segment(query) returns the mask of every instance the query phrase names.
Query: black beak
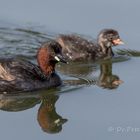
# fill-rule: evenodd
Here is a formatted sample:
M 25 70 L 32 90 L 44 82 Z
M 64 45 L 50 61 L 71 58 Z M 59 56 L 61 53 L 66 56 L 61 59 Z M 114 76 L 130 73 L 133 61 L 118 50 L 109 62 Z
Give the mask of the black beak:
M 65 59 L 61 54 L 56 54 L 58 55 L 54 55 L 56 56 L 54 57 L 56 61 L 64 63 L 68 63 Z

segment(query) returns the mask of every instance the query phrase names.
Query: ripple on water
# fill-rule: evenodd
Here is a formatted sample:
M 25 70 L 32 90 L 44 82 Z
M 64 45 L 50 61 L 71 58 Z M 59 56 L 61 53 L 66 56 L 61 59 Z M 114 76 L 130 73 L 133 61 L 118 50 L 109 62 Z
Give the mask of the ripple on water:
M 31 30 L 27 28 L 28 29 L 16 28 L 5 28 L 1 27 L 0 30 L 0 48 L 2 51 L 0 53 L 1 56 L 7 55 L 10 56 L 17 55 L 21 55 L 28 58 L 28 57 L 32 58 L 31 57 L 35 56 L 37 49 L 41 44 L 41 43 L 46 41 L 50 39 L 50 35 L 47 35 L 43 33 Z

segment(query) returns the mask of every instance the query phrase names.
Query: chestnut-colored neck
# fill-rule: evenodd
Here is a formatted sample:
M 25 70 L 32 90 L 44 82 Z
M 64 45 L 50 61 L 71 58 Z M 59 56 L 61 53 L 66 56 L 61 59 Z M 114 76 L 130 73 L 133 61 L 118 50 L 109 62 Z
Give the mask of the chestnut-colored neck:
M 54 72 L 55 70 L 55 64 L 50 62 L 50 57 L 51 57 L 47 49 L 48 48 L 43 47 L 39 49 L 37 56 L 37 60 L 40 67 L 44 74 L 47 76 Z
M 38 115 L 37 118 L 40 125 L 43 130 L 47 132 L 48 131 L 49 131 L 51 124 L 50 125 L 51 121 L 50 118 L 51 120 L 50 116 L 51 116 L 54 111 L 55 113 L 55 109 L 54 104 L 44 103 L 40 106 L 40 107 L 38 111 Z

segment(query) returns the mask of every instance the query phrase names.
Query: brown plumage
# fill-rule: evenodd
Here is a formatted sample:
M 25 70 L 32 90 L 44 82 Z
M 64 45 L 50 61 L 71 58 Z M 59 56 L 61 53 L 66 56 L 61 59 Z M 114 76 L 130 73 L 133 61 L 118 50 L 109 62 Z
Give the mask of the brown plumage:
M 62 51 L 66 58 L 70 61 L 87 60 L 96 60 L 101 58 L 112 57 L 114 54 L 111 47 L 116 46 L 124 43 L 121 40 L 117 31 L 113 29 L 103 29 L 99 34 L 97 38 L 97 41 L 94 41 L 88 40 L 78 35 L 70 34 L 72 35 L 64 35 L 62 34 L 58 36 L 56 40 L 60 43 L 62 47 Z
M 55 72 L 55 65 L 58 61 L 65 62 L 66 62 L 62 56 L 61 47 L 58 42 L 52 41 L 42 45 L 37 54 L 37 60 L 39 65 L 38 66 L 28 61 L 22 60 L 15 58 L 1 58 L 0 61 L 0 92 L 3 93 L 10 93 L 20 91 L 29 91 L 38 89 L 43 88 L 49 88 L 58 86 L 62 83 L 60 78 Z

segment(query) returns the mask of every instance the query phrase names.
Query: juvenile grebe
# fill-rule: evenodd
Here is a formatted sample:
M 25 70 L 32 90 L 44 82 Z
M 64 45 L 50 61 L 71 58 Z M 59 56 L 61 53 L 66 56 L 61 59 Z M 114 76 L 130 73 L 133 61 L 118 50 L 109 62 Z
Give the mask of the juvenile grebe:
M 62 84 L 60 77 L 55 73 L 55 64 L 60 61 L 66 63 L 62 55 L 62 49 L 58 42 L 53 41 L 43 44 L 41 47 L 38 51 L 37 56 L 38 66 L 28 61 L 22 60 L 20 60 L 16 58 L 1 58 L 0 61 L 0 93 L 8 93 L 20 91 L 30 91 L 42 88 L 45 88 L 56 87 Z
M 111 58 L 114 54 L 111 47 L 123 44 L 123 41 L 121 40 L 117 31 L 113 29 L 103 29 L 99 34 L 97 38 L 97 42 L 91 41 L 85 40 L 87 39 L 80 37 L 82 36 L 71 34 L 73 35 L 63 35 L 63 34 L 58 36 L 56 40 L 60 43 L 62 47 L 62 51 L 65 56 L 69 61 L 84 60 L 96 60 L 100 58 Z

